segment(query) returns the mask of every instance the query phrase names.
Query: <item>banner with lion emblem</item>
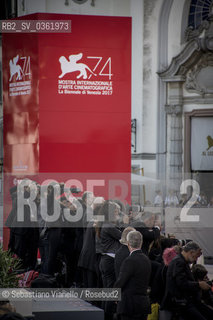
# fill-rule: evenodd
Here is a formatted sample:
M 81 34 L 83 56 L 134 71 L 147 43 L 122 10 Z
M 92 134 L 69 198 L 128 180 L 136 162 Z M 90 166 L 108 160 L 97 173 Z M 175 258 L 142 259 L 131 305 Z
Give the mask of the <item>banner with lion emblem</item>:
M 213 170 L 213 117 L 192 117 L 191 122 L 191 167 L 193 171 L 208 171 Z

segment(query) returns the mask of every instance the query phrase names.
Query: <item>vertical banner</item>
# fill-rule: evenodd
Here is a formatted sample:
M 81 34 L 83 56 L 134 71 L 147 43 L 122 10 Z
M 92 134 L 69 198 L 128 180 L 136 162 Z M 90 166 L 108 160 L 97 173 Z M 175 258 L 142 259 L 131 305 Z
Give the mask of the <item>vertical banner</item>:
M 191 167 L 193 171 L 209 171 L 213 170 L 213 117 L 192 117 L 191 120 Z
M 114 17 L 78 15 L 44 14 L 39 14 L 24 16 L 25 20 L 37 20 L 35 32 L 3 34 L 3 91 L 4 113 L 4 174 L 8 177 L 4 194 L 4 214 L 5 220 L 11 209 L 11 203 L 9 187 L 14 187 L 13 182 L 26 177 L 31 177 L 41 184 L 43 179 L 53 179 L 57 178 L 60 183 L 70 179 L 79 180 L 84 192 L 88 185 L 87 180 L 102 180 L 101 184 L 97 181 L 96 196 L 103 196 L 107 199 L 115 194 L 117 198 L 122 194 L 122 200 L 130 202 L 131 196 L 131 48 L 131 18 L 125 17 Z M 40 20 L 45 21 L 53 21 L 67 20 L 71 21 L 71 33 L 49 33 L 39 32 Z M 121 190 L 123 183 L 125 192 Z
M 3 34 L 2 48 L 3 54 L 3 110 L 4 132 L 4 172 L 18 174 L 34 174 L 38 172 L 39 158 L 38 148 L 39 138 L 39 109 L 38 98 L 39 94 L 38 85 L 38 56 L 37 35 L 23 34 Z
M 37 35 L 27 34 L 18 34 L 14 33 L 6 34 L 2 33 L 2 50 L 3 72 L 3 130 L 4 160 L 3 164 L 4 172 L 4 191 L 3 196 L 4 224 L 12 208 L 12 191 L 14 187 L 18 176 L 24 177 L 30 174 L 34 175 L 38 173 L 39 167 L 39 109 L 38 98 L 39 94 L 38 81 L 38 50 Z M 7 228 L 3 229 L 4 248 L 7 246 L 8 238 L 9 234 Z
M 61 172 L 131 172 L 131 136 L 131 22 L 131 18 L 121 17 L 88 16 L 74 15 L 68 16 L 66 15 L 62 18 L 71 20 L 71 34 L 39 34 L 39 95 L 40 117 L 40 172 Z M 46 15 L 48 19 L 53 16 Z

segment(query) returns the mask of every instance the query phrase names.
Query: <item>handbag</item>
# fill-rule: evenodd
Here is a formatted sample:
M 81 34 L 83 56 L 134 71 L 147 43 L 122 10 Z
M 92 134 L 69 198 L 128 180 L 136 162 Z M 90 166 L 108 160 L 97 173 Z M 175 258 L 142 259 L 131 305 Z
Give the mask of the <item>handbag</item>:
M 31 282 L 37 278 L 38 278 L 39 274 L 37 271 L 33 270 L 26 272 L 22 274 L 18 275 L 19 280 L 20 279 L 18 284 L 20 288 L 26 287 L 29 288 L 31 287 Z
M 147 320 L 158 320 L 159 314 L 159 305 L 158 303 L 154 303 L 152 304 L 151 305 L 151 314 L 149 314 Z

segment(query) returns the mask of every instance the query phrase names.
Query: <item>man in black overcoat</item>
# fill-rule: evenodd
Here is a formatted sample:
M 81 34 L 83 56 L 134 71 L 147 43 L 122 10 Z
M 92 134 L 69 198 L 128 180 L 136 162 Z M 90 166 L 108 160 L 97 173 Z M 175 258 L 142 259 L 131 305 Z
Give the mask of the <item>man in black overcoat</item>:
M 121 266 L 124 260 L 128 257 L 130 252 L 129 251 L 127 244 L 127 237 L 128 233 L 132 231 L 136 231 L 135 229 L 131 227 L 126 227 L 122 233 L 121 237 L 120 242 L 122 245 L 117 251 L 115 255 L 114 265 L 116 278 L 117 280 L 120 272 L 120 270 Z
M 192 241 L 187 243 L 183 249 L 183 251 L 172 260 L 168 267 L 166 278 L 166 289 L 161 308 L 177 312 L 181 315 L 184 320 L 209 320 L 213 319 L 213 309 L 209 308 L 201 302 L 200 297 L 200 290 L 209 290 L 211 287 L 204 281 L 195 281 L 190 268 L 190 264 L 194 263 L 201 254 L 201 250 L 199 245 Z
M 150 312 L 150 305 L 149 298 L 147 293 L 151 271 L 151 264 L 148 257 L 142 253 L 141 249 L 142 243 L 142 236 L 140 232 L 136 231 L 130 231 L 127 236 L 127 241 L 130 254 L 124 261 L 121 267 L 119 276 L 114 286 L 116 288 L 121 288 L 121 301 L 118 302 L 117 309 L 117 314 L 120 315 L 122 320 L 131 320 L 135 319 L 146 320 L 147 316 Z

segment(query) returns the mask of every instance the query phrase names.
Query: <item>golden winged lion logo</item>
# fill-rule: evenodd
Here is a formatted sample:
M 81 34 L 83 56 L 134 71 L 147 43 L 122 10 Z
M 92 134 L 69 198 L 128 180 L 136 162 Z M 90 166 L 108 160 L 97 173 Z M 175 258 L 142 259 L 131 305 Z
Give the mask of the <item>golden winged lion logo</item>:
M 207 151 L 212 147 L 213 147 L 213 139 L 209 134 L 207 137 L 208 146 Z

